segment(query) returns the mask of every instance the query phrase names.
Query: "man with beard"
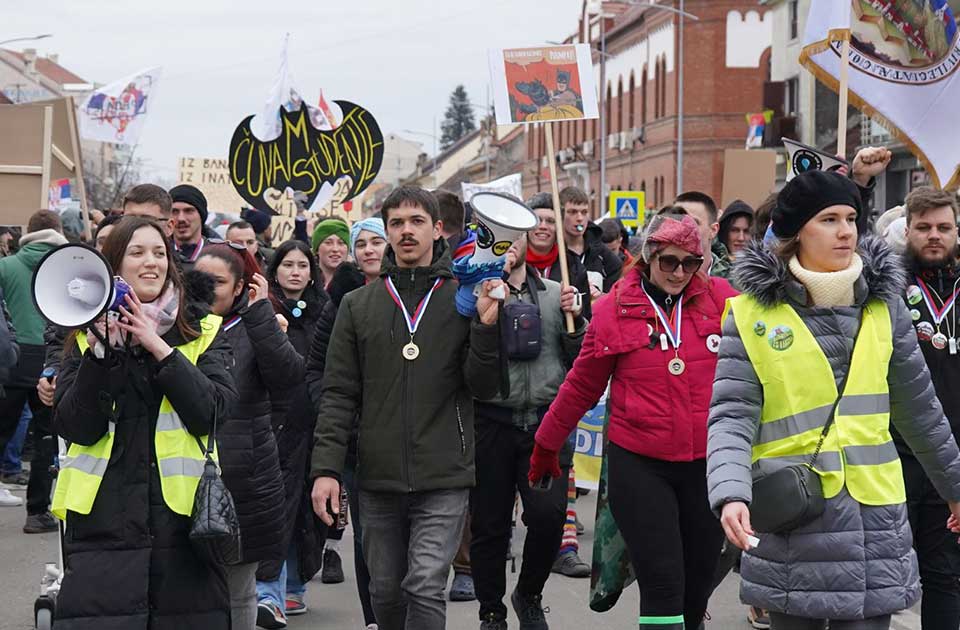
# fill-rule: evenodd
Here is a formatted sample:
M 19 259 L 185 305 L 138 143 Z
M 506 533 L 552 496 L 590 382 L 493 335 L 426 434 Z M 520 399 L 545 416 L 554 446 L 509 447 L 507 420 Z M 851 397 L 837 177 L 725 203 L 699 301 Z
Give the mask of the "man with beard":
M 208 216 L 207 201 L 202 192 L 194 186 L 187 184 L 182 184 L 170 189 L 169 193 L 172 200 L 171 223 L 173 230 L 174 247 L 180 257 L 182 264 L 182 270 L 186 272 L 192 269 L 206 242 L 203 235 L 203 227 Z
M 960 434 L 960 396 L 956 387 L 960 379 L 960 357 L 957 346 L 957 311 L 954 305 L 960 286 L 960 269 L 958 259 L 957 201 L 953 193 L 926 187 L 913 191 L 906 199 L 907 243 L 905 262 L 909 275 L 905 298 L 916 327 L 919 343 L 931 375 L 932 381 L 956 440 Z M 902 463 L 913 542 L 918 557 L 922 591 L 922 626 L 924 630 L 956 630 L 960 624 L 960 550 L 956 536 L 945 528 L 950 509 L 937 493 L 916 458 L 895 430 L 893 434 Z

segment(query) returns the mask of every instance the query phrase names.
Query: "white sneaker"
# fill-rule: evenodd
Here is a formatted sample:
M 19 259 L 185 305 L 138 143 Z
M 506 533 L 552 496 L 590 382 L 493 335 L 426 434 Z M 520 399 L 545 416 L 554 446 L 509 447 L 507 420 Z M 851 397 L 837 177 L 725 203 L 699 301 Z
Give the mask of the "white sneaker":
M 378 624 L 372 623 L 374 624 L 369 624 L 366 626 L 366 630 L 379 630 Z
M 0 488 L 0 507 L 17 507 L 23 505 L 23 499 L 14 495 L 6 488 Z

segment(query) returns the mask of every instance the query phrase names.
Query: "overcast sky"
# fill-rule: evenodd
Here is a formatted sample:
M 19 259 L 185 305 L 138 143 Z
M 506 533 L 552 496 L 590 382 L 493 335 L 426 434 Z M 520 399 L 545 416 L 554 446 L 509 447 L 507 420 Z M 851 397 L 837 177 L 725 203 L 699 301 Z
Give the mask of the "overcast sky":
M 59 53 L 61 64 L 90 82 L 106 83 L 142 69 L 160 64 L 164 70 L 157 99 L 137 149 L 152 171 L 173 180 L 178 156 L 225 157 L 233 130 L 247 114 L 258 113 L 276 76 L 283 33 L 290 32 L 290 66 L 303 97 L 314 104 L 321 89 L 328 100 L 343 99 L 358 103 L 373 112 L 385 134 L 409 129 L 430 133 L 436 116 L 438 128 L 451 90 L 462 82 L 474 104 L 488 103 L 489 72 L 485 52 L 491 47 L 538 45 L 547 40 L 560 40 L 575 31 L 582 0 L 315 0 L 311 2 L 230 0 L 142 0 L 134 3 L 111 0 L 32 0 L 28 2 L 0 0 L 0 40 L 46 33 L 55 37 L 30 44 L 15 44 L 11 47 L 36 46 L 40 54 Z M 432 152 L 433 139 L 409 134 Z

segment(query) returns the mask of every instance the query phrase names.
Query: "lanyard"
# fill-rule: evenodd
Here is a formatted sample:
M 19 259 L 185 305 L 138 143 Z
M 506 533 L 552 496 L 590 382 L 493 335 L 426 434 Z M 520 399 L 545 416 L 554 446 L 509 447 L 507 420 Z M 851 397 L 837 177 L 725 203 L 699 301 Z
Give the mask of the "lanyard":
M 431 288 L 417 306 L 412 317 L 403 303 L 391 278 L 387 276 L 385 283 L 388 292 L 393 300 L 402 311 L 411 338 L 412 340 L 417 331 L 427 308 L 429 302 L 434 292 L 443 282 L 442 277 L 436 280 Z
M 240 315 L 234 315 L 222 325 L 222 329 L 225 331 L 229 330 L 239 323 L 241 318 Z
M 201 237 L 197 244 L 192 253 L 187 260 L 187 262 L 194 262 L 198 259 L 203 248 L 206 242 L 204 238 Z M 182 251 L 180 246 L 175 244 L 175 248 L 178 252 Z
M 682 295 L 677 301 L 677 303 L 672 312 L 674 321 L 672 324 L 665 312 L 647 292 L 645 287 L 640 286 L 649 300 L 665 330 L 667 336 L 672 346 L 677 350 L 681 343 L 681 333 Z
M 953 293 L 948 298 L 944 300 L 941 309 L 937 307 L 930 290 L 921 278 L 917 277 L 916 279 L 920 288 L 925 303 L 936 325 L 939 326 L 946 316 L 953 308 L 960 289 L 955 286 Z

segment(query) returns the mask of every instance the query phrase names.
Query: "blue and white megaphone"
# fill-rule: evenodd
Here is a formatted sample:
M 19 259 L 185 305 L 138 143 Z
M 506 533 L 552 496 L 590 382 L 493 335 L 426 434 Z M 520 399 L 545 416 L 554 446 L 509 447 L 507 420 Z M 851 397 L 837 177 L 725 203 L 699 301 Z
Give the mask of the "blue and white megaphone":
M 83 328 L 91 324 L 106 311 L 117 311 L 119 306 L 124 304 L 124 298 L 131 291 L 129 286 L 120 276 L 114 276 L 109 264 L 102 254 L 89 246 L 71 243 L 59 247 L 49 252 L 42 258 L 35 271 L 32 281 L 32 295 L 35 306 L 43 317 L 50 323 L 68 329 Z

